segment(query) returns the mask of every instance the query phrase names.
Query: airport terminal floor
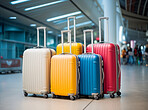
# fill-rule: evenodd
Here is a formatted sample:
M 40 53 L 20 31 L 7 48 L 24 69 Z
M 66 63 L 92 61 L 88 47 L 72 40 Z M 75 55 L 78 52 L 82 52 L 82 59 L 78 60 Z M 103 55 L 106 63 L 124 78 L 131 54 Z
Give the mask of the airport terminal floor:
M 70 99 L 61 98 L 53 99 L 51 98 L 45 99 L 39 96 L 33 98 L 30 94 L 27 98 L 23 96 L 22 87 L 22 74 L 20 73 L 6 74 L 0 74 L 0 106 L 1 110 L 85 110 L 135 110 L 147 110 L 148 108 L 148 91 L 147 93 L 148 87 L 148 67 L 144 66 L 130 65 L 122 65 L 121 68 L 122 72 L 121 87 L 121 93 L 122 93 L 121 97 L 116 97 L 112 99 L 107 94 L 103 99 L 97 100 L 89 99 L 85 98 L 81 98 L 74 101 L 68 100 Z

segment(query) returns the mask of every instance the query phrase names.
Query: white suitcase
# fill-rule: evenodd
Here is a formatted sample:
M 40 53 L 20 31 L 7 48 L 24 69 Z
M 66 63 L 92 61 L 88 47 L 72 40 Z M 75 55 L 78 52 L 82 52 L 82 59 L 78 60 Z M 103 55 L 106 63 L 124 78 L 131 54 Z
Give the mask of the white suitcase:
M 53 52 L 55 55 L 55 51 L 48 48 L 46 48 L 46 27 L 38 27 L 37 30 L 37 47 L 35 48 L 25 50 L 23 54 L 23 88 L 24 96 L 26 96 L 29 94 L 27 93 L 34 94 L 42 94 L 44 98 L 48 98 L 48 93 L 50 93 L 50 65 L 52 54 Z M 39 30 L 42 29 L 44 30 L 44 47 L 42 48 L 39 47 Z

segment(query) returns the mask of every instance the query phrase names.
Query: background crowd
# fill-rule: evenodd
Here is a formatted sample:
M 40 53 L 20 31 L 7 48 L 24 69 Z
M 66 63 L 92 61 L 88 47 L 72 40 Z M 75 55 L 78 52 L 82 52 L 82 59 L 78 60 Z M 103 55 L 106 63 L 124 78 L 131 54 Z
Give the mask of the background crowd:
M 136 64 L 140 65 L 145 64 L 147 67 L 148 65 L 148 45 L 147 43 L 144 53 L 142 52 L 141 47 L 141 46 L 136 45 L 134 49 L 134 51 L 129 45 L 129 48 L 128 46 L 126 50 L 125 47 L 122 51 L 122 55 L 121 56 L 123 60 L 122 63 L 125 64 Z

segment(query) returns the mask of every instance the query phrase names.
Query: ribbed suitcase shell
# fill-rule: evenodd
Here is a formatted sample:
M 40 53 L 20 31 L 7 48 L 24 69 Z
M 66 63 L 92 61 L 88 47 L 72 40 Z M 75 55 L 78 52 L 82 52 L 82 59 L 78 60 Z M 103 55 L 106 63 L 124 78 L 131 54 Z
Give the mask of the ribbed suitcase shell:
M 72 43 L 72 49 L 71 50 L 72 54 L 78 55 L 83 53 L 83 45 L 80 43 Z M 64 52 L 66 53 L 70 53 L 70 43 L 64 43 Z M 58 44 L 56 51 L 57 49 L 57 55 L 62 53 L 62 44 Z
M 56 55 L 52 57 L 51 62 L 51 92 L 52 94 L 64 96 L 77 95 L 78 91 L 78 71 L 77 73 L 78 65 L 77 66 L 78 61 L 77 56 L 68 54 L 64 55 Z
M 44 48 L 35 48 L 33 49 L 28 49 L 24 51 L 23 58 L 23 90 L 28 93 L 35 94 L 46 94 L 50 92 L 50 67 L 51 53 L 50 49 Z
M 102 57 L 100 55 L 92 54 L 83 54 L 78 56 L 80 63 L 80 95 L 92 95 L 98 93 L 96 94 L 101 94 L 103 93 L 102 86 L 103 86 L 102 81 L 102 65 L 103 67 L 102 62 Z
M 120 66 L 120 50 L 119 46 L 111 43 L 98 43 L 100 44 L 96 44 L 92 45 L 94 46 L 94 53 L 99 54 L 103 57 L 104 67 L 104 93 L 106 94 L 111 93 L 115 93 L 119 91 L 120 89 L 121 71 L 119 74 L 119 70 L 118 61 Z M 87 48 L 87 52 L 91 52 L 91 45 L 88 45 Z

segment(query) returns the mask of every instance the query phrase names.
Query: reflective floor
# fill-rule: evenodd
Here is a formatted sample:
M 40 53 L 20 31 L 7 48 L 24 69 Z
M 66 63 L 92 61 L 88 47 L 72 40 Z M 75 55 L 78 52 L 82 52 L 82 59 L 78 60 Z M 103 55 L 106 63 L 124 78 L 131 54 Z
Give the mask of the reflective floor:
M 28 97 L 24 97 L 22 93 L 22 74 L 19 73 L 15 74 L 4 74 L 0 75 L 0 110 L 84 110 L 82 109 L 89 110 L 148 110 L 148 67 L 142 66 L 135 66 L 131 65 L 127 66 L 128 65 L 122 65 L 122 78 L 121 91 L 122 93 L 121 97 L 117 97 L 113 99 L 112 99 L 107 95 L 105 95 L 105 98 L 100 100 L 85 99 L 85 98 L 80 99 L 73 101 L 72 101 L 68 99 L 61 99 L 63 98 L 57 99 L 50 99 L 52 98 L 45 99 L 41 97 L 34 97 L 30 96 Z

